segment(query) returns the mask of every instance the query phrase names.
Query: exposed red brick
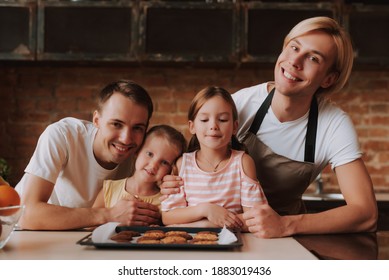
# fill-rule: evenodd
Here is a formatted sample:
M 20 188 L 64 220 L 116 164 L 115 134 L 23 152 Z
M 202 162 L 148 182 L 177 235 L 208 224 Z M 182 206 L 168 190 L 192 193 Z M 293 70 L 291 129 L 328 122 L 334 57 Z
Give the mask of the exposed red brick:
M 19 87 L 16 87 L 15 90 L 15 96 L 19 98 L 29 98 L 34 97 L 32 98 L 42 97 L 51 98 L 53 94 L 53 90 L 51 88 L 39 87 L 26 87 L 23 85 Z
M 77 109 L 80 111 L 84 112 L 88 111 L 89 112 L 93 112 L 96 108 L 97 105 L 96 104 L 95 100 L 91 98 L 80 98 L 78 99 L 77 100 Z
M 389 151 L 386 151 L 379 153 L 378 158 L 381 163 L 389 165 Z M 388 175 L 389 177 L 389 174 L 387 174 Z
M 371 116 L 370 119 L 370 124 L 373 126 L 371 127 L 378 126 L 384 126 L 388 127 L 389 125 L 389 114 L 385 115 L 379 115 Z
M 373 128 L 369 130 L 369 136 L 372 137 L 387 138 L 389 138 L 389 127 L 387 128 Z
M 68 98 L 64 97 L 66 98 L 59 98 L 55 100 L 55 110 L 58 112 L 73 112 L 77 111 L 77 99 L 73 98 Z
M 183 88 L 176 88 L 173 92 L 173 94 L 174 98 L 190 103 L 191 101 L 194 97 L 201 89 Z
M 28 124 L 22 123 L 18 123 L 7 127 L 7 134 L 13 138 L 14 139 L 29 136 L 39 137 L 46 127 L 46 125 L 40 123 L 36 124 L 26 123 Z
M 161 113 L 168 113 L 177 112 L 177 105 L 175 101 L 173 100 L 165 99 L 163 100 L 159 100 L 156 102 L 154 104 L 156 108 L 156 110 L 154 111 Z
M 362 145 L 362 149 L 365 150 L 372 150 L 376 152 L 387 151 L 389 150 L 389 141 L 382 140 L 382 141 L 375 140 L 371 140 L 371 141 Z
M 159 87 L 149 87 L 148 92 L 153 100 L 164 99 L 168 99 L 172 98 L 172 92 L 169 88 Z
M 153 114 L 152 118 L 150 122 L 150 126 L 160 124 L 172 124 L 171 119 L 170 121 L 170 116 L 165 114 L 158 114 L 158 112 L 154 114 Z
M 190 105 L 190 101 L 186 100 L 179 100 L 178 103 L 177 112 L 180 113 L 184 113 L 186 116 L 189 109 Z
M 173 124 L 180 125 L 186 125 L 188 124 L 187 115 L 185 114 L 171 114 L 170 120 L 171 120 Z
M 52 112 L 55 108 L 56 101 L 53 99 L 45 99 L 41 98 L 43 99 L 37 99 L 36 108 L 39 110 L 48 112 Z
M 86 87 L 82 87 L 81 89 L 78 85 L 73 85 L 71 86 L 61 86 L 57 87 L 55 91 L 55 95 L 56 97 L 65 98 L 73 98 L 77 97 L 86 98 L 93 98 L 94 96 L 94 90 L 90 88 Z

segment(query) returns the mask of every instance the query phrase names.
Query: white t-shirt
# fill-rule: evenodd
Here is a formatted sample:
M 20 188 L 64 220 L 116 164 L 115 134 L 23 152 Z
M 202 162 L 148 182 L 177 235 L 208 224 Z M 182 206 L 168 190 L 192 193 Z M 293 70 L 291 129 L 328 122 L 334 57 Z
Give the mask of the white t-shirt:
M 318 100 L 319 111 L 316 142 L 315 159 L 315 164 L 316 168 L 313 177 L 314 179 L 329 162 L 332 168 L 348 163 L 362 156 L 356 132 L 352 122 L 348 115 L 343 111 L 326 100 Z M 288 122 L 280 122 L 274 114 L 270 107 L 257 133 L 257 137 L 277 154 L 281 155 L 296 161 L 304 162 L 305 141 L 309 111 L 300 118 L 296 120 Z M 240 90 L 232 95 L 236 105 L 239 115 L 239 122 L 238 137 L 249 130 L 257 111 L 265 99 L 268 95 L 267 88 L 267 82 L 259 85 L 254 86 Z
M 94 157 L 93 148 L 93 143 L 97 129 L 91 122 L 80 120 L 73 118 L 65 118 L 48 126 L 39 138 L 37 146 L 33 155 L 25 170 L 25 172 L 42 178 L 53 183 L 55 186 L 48 203 L 70 207 L 90 207 L 93 203 L 98 193 L 103 185 L 103 180 L 108 179 L 121 179 L 131 175 L 131 158 L 126 161 L 112 170 L 108 170 L 100 166 Z M 26 173 L 16 187 L 17 191 L 22 195 L 26 179 Z

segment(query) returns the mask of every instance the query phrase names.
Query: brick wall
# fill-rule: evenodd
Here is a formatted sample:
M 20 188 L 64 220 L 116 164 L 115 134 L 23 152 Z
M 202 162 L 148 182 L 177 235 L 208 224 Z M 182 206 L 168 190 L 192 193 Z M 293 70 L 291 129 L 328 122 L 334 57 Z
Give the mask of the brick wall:
M 9 180 L 13 186 L 19 181 L 35 147 L 38 137 L 47 125 L 66 116 L 72 116 L 90 120 L 94 107 L 92 96 L 108 83 L 121 78 L 132 79 L 145 87 L 152 96 L 155 106 L 155 111 L 151 124 L 165 123 L 170 124 L 183 131 L 188 138 L 186 114 L 190 102 L 196 92 L 208 85 L 219 85 L 232 92 L 242 88 L 272 79 L 273 71 L 272 66 L 259 68 L 224 68 L 148 67 L 102 66 L 14 65 L 0 66 L 0 156 L 6 159 L 12 167 L 12 174 Z M 381 71 L 355 70 L 352 76 L 347 90 L 331 98 L 350 114 L 356 126 L 365 160 L 377 192 L 389 192 L 389 70 Z M 323 175 L 326 190 L 337 190 L 336 179 L 328 167 Z

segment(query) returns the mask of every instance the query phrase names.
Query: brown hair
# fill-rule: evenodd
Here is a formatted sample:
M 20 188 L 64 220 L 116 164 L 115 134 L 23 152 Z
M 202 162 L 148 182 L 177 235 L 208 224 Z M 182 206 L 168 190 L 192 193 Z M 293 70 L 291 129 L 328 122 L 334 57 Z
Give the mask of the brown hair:
M 194 121 L 200 109 L 207 101 L 213 97 L 218 96 L 222 98 L 231 106 L 233 121 L 238 121 L 238 113 L 234 102 L 229 92 L 223 88 L 214 86 L 210 86 L 205 88 L 198 92 L 192 101 L 188 111 L 188 121 Z M 196 135 L 194 134 L 190 140 L 188 147 L 188 152 L 192 152 L 196 150 L 200 149 L 200 144 L 198 140 Z M 237 150 L 242 150 L 246 151 L 245 146 L 241 143 L 240 143 L 235 135 L 232 135 L 231 142 L 231 148 Z
M 97 100 L 98 110 L 101 111 L 106 101 L 115 93 L 119 93 L 128 98 L 137 104 L 145 107 L 148 111 L 148 121 L 151 117 L 153 112 L 153 104 L 151 98 L 148 93 L 144 88 L 132 81 L 128 80 L 118 80 L 120 81 L 113 82 L 104 87 L 98 95 Z
M 288 43 L 295 38 L 315 31 L 324 32 L 332 37 L 337 48 L 337 53 L 334 64 L 329 70 L 331 72 L 337 72 L 338 77 L 334 84 L 327 88 L 320 88 L 318 93 L 323 94 L 328 94 L 340 91 L 344 87 L 348 80 L 353 66 L 354 54 L 351 40 L 349 34 L 335 20 L 328 17 L 313 17 L 302 21 L 295 26 L 284 39 L 283 49 Z
M 168 125 L 156 125 L 149 129 L 146 135 L 146 138 L 152 135 L 159 136 L 166 138 L 169 142 L 177 147 L 179 151 L 179 156 L 181 156 L 187 149 L 187 143 L 185 138 L 182 133 L 173 127 Z

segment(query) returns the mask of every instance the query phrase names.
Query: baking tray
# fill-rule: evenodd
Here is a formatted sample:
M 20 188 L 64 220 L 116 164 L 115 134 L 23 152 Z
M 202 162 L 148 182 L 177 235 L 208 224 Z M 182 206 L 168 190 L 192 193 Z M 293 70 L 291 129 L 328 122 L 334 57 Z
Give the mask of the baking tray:
M 89 246 L 93 246 L 100 249 L 209 249 L 217 250 L 222 249 L 231 249 L 243 246 L 243 244 L 240 231 L 232 231 L 235 235 L 238 240 L 230 244 L 193 244 L 189 243 L 183 244 L 150 244 L 126 243 L 115 242 L 103 243 L 97 243 L 92 241 L 92 233 L 86 236 L 77 242 L 77 244 L 82 245 Z M 141 234 L 149 230 L 161 230 L 165 232 L 170 231 L 185 231 L 192 235 L 198 232 L 203 231 L 213 231 L 218 233 L 223 229 L 219 228 L 179 227 L 146 227 L 124 226 L 117 226 L 115 230 L 117 233 L 128 230 L 133 231 L 137 231 Z

